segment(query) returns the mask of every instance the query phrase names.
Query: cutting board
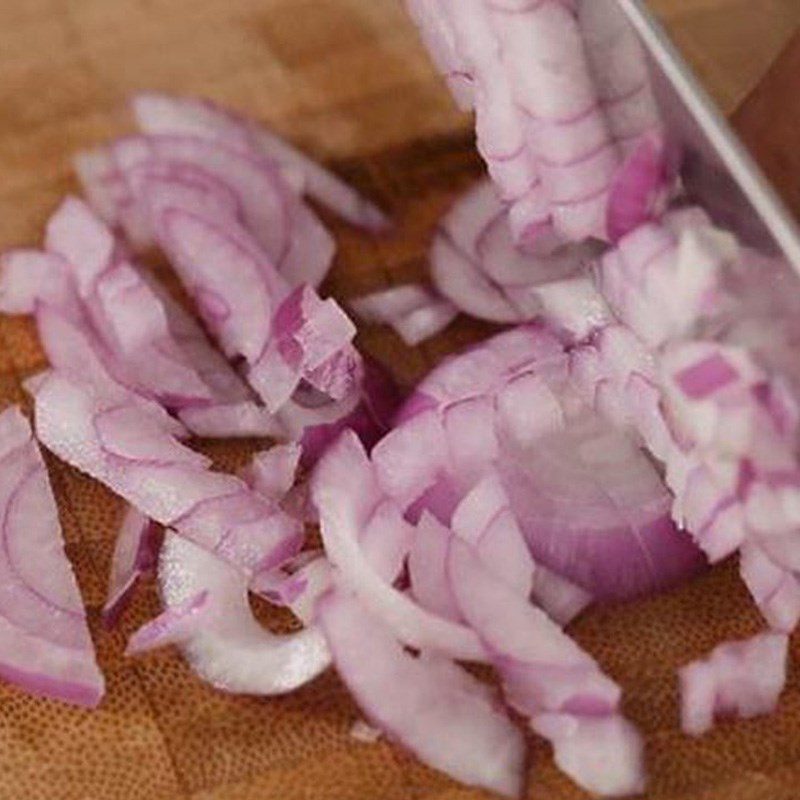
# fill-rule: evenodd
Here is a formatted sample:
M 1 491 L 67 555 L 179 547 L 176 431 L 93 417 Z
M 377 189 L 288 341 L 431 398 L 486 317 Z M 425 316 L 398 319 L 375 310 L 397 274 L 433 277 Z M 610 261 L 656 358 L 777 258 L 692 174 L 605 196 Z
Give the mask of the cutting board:
M 340 299 L 425 274 L 425 246 L 435 221 L 455 196 L 480 176 L 481 166 L 473 151 L 467 118 L 454 110 L 395 0 L 0 0 L 0 247 L 39 243 L 44 221 L 60 197 L 77 188 L 68 163 L 70 153 L 131 130 L 123 99 L 140 87 L 206 94 L 260 117 L 334 167 L 391 211 L 399 223 L 396 236 L 378 242 L 332 221 L 340 252 L 327 288 Z M 359 744 L 348 733 L 360 714 L 333 673 L 291 696 L 277 699 L 225 696 L 200 683 L 172 649 L 131 661 L 122 654 L 129 633 L 159 610 L 154 586 L 143 586 L 117 629 L 108 633 L 98 624 L 120 504 L 109 492 L 56 461 L 48 459 L 70 557 L 78 574 L 109 692 L 99 711 L 88 712 L 33 698 L 0 683 L 0 800 L 246 800 L 477 800 L 482 794 L 459 787 L 386 742 Z M 626 711 L 646 735 L 651 800 L 785 800 L 800 797 L 800 641 L 793 642 L 790 681 L 775 716 L 724 725 L 697 741 L 678 732 L 675 668 L 725 639 L 755 633 L 762 623 L 728 563 L 678 591 L 645 602 L 587 612 L 570 630 L 626 690 Z M 800 41 L 765 82 L 760 79 L 800 21 L 799 0 L 659 0 L 654 4 L 724 109 L 731 111 L 750 95 L 738 118 L 757 154 L 787 188 L 800 184 L 800 167 L 791 138 L 800 124 Z M 490 327 L 461 320 L 443 335 L 412 351 L 385 330 L 364 330 L 360 345 L 390 367 L 405 389 L 445 354 L 488 333 Z M 0 400 L 29 407 L 19 383 L 46 363 L 29 318 L 0 319 Z M 530 799 L 575 800 L 585 796 L 558 773 L 543 742 L 532 740 Z M 236 468 L 263 442 L 203 445 L 221 467 Z M 799 212 L 800 197 L 789 192 Z

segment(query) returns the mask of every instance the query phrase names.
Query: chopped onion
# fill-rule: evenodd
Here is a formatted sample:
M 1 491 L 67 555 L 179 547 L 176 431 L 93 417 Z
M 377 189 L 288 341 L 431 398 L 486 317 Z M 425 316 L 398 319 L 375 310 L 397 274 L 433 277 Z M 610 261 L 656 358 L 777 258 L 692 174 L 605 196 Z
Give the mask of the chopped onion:
M 601 672 L 596 663 L 562 632 L 554 622 L 491 574 L 481 563 L 480 557 L 470 545 L 454 536 L 450 541 L 447 564 L 450 586 L 462 614 L 481 637 L 501 677 L 508 702 L 531 720 L 532 728 L 550 740 L 554 747 L 556 762 L 583 788 L 609 796 L 620 796 L 638 793 L 644 788 L 643 745 L 634 728 L 618 714 L 620 689 Z M 603 761 L 598 760 L 598 747 L 592 741 L 592 734 L 603 736 Z
M 131 137 L 113 142 L 107 153 L 89 154 L 89 162 L 104 164 L 106 170 L 99 175 L 85 167 L 86 157 L 79 157 L 76 166 L 92 205 L 108 223 L 123 230 L 130 243 L 139 249 L 151 246 L 157 238 L 145 199 L 187 191 L 201 196 L 203 209 L 217 218 L 241 225 L 256 239 L 275 267 L 294 283 L 308 282 L 319 283 L 329 268 L 335 248 L 331 237 L 313 213 L 302 205 L 285 175 L 275 164 L 220 143 L 193 136 L 162 136 Z
M 489 182 L 479 184 L 458 201 L 441 222 L 430 252 L 431 276 L 438 292 L 458 308 L 474 316 L 498 322 L 523 322 L 536 316 L 542 308 L 541 292 L 582 271 L 595 255 L 592 245 L 561 246 L 559 242 L 547 248 L 536 242 L 529 251 L 513 245 L 509 229 L 508 212 Z
M 65 553 L 56 505 L 42 457 L 33 439 L 29 424 L 17 408 L 11 407 L 0 414 L 0 504 L 2 508 L 3 556 L 0 565 L 4 588 L 0 610 L 0 677 L 32 693 L 90 707 L 98 705 L 104 693 L 104 681 L 97 665 L 78 586 Z
M 497 705 L 489 689 L 454 664 L 436 657 L 410 655 L 394 637 L 391 630 L 353 598 L 338 590 L 323 598 L 318 607 L 318 618 L 331 650 L 335 666 L 368 719 L 430 765 L 467 784 L 484 787 L 510 797 L 518 797 L 522 792 L 525 748 L 523 737 Z
M 235 477 L 210 471 L 205 458 L 183 446 L 135 405 L 105 400 L 57 374 L 51 374 L 36 387 L 34 400 L 37 436 L 46 447 L 68 463 L 102 482 L 150 518 L 177 531 L 249 574 L 281 563 L 300 548 L 303 538 L 298 524 Z
M 624 598 L 664 588 L 696 572 L 703 562 L 690 537 L 678 531 L 670 518 L 671 498 L 653 464 L 626 433 L 615 429 L 581 402 L 570 390 L 571 378 L 563 349 L 550 335 L 533 328 L 503 334 L 441 366 L 422 382 L 416 391 L 429 399 L 428 409 L 409 417 L 376 447 L 373 456 L 381 486 L 405 508 L 435 486 L 452 486 L 456 497 L 483 474 L 496 472 L 508 497 L 509 505 L 535 560 L 598 599 Z M 447 525 L 454 508 L 424 500 L 414 508 L 417 513 L 426 506 Z M 430 447 L 419 449 L 418 441 L 426 441 Z
M 183 602 L 169 609 L 141 628 L 130 638 L 126 650 L 126 655 L 134 655 L 171 644 L 179 644 L 191 638 L 198 629 L 204 627 L 205 619 L 209 613 L 209 592 L 203 591 Z
M 209 101 L 149 92 L 136 94 L 131 105 L 138 125 L 146 135 L 191 135 L 222 143 L 295 170 L 302 176 L 302 188 L 310 196 L 354 225 L 376 232 L 386 230 L 390 224 L 383 212 L 332 173 L 302 153 L 276 134 L 253 121 L 240 116 Z
M 383 510 L 381 522 L 384 531 L 380 549 L 386 548 L 386 536 L 403 536 L 410 527 L 402 518 L 399 509 L 381 502 L 382 495 L 372 467 L 357 438 L 346 431 L 323 457 L 315 470 L 312 495 L 320 516 L 322 537 L 328 557 L 340 573 L 344 585 L 358 596 L 361 602 L 391 629 L 402 642 L 419 649 L 432 649 L 456 658 L 475 661 L 485 660 L 484 650 L 472 630 L 428 612 L 390 584 L 396 575 L 384 577 L 371 564 L 359 543 L 360 532 L 368 526 L 372 515 Z
M 127 506 L 118 532 L 113 554 L 106 603 L 103 610 L 103 620 L 106 626 L 112 626 L 123 610 L 139 578 L 155 567 L 161 539 L 157 526 L 136 508 Z
M 425 287 L 418 284 L 410 284 L 377 292 L 360 297 L 349 304 L 360 318 L 369 323 L 390 325 L 408 346 L 414 346 L 438 333 L 449 325 L 458 313 L 457 308 Z
M 680 670 L 681 696 L 681 727 L 685 733 L 695 736 L 702 735 L 712 727 L 716 715 L 735 715 L 746 718 L 773 712 L 785 683 L 788 638 L 785 634 L 769 633 L 755 636 L 748 640 L 724 643 L 715 648 L 707 659 L 692 662 Z
M 314 625 L 297 633 L 282 635 L 271 634 L 256 621 L 249 606 L 247 578 L 229 565 L 190 542 L 170 533 L 166 537 L 159 564 L 159 583 L 167 614 L 180 610 L 199 596 L 206 596 L 207 607 L 197 625 L 183 632 L 178 640 L 182 650 L 198 675 L 213 685 L 230 692 L 265 695 L 285 694 L 312 680 L 330 665 L 330 656 L 324 638 Z
M 642 138 L 631 152 L 615 176 L 610 186 L 606 216 L 607 236 L 613 244 L 643 224 L 659 216 L 665 205 L 670 179 L 668 172 L 669 165 L 666 150 L 666 143 L 661 136 L 649 135 Z

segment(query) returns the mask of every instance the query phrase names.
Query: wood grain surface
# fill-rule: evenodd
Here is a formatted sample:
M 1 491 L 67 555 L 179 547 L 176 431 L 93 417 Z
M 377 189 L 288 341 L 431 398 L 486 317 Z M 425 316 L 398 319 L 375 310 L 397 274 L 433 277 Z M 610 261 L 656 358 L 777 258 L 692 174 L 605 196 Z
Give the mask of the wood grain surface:
M 454 110 L 395 0 L 0 0 L 0 248 L 38 243 L 44 221 L 60 197 L 77 188 L 68 163 L 71 153 L 132 129 L 123 103 L 129 93 L 142 87 L 207 95 L 252 113 L 326 160 L 386 206 L 398 219 L 398 235 L 378 242 L 332 222 L 340 252 L 327 289 L 340 298 L 423 275 L 426 243 L 434 222 L 455 196 L 482 173 L 472 148 L 467 119 Z M 171 649 L 134 661 L 122 657 L 126 636 L 159 608 L 153 585 L 144 586 L 116 632 L 102 631 L 98 623 L 120 503 L 102 488 L 50 458 L 49 464 L 71 557 L 77 570 L 109 690 L 101 709 L 91 713 L 28 697 L 0 683 L 0 800 L 256 800 L 474 800 L 484 795 L 454 785 L 387 743 L 358 744 L 347 733 L 359 713 L 331 673 L 291 697 L 273 700 L 224 696 L 199 683 Z M 756 632 L 761 622 L 735 575 L 735 565 L 725 564 L 678 592 L 621 608 L 591 611 L 573 627 L 574 634 L 626 689 L 626 710 L 647 736 L 651 800 L 796 800 L 800 795 L 800 642 L 794 641 L 789 685 L 775 717 L 721 726 L 700 741 L 682 737 L 677 728 L 675 667 L 709 650 L 720 639 Z M 653 0 L 656 8 L 723 108 L 730 112 L 758 85 L 768 66 L 800 23 L 800 0 Z M 788 153 L 793 175 L 779 168 L 785 184 L 800 183 L 800 169 L 790 137 L 800 126 L 797 57 L 786 57 L 783 68 L 752 95 L 740 118 L 750 140 L 771 165 L 776 153 Z M 413 351 L 384 330 L 363 331 L 360 344 L 390 367 L 405 388 L 448 351 L 486 334 L 488 326 L 460 321 L 440 337 Z M 26 403 L 19 381 L 46 365 L 30 319 L 3 317 L 0 321 L 0 401 Z M 543 743 L 532 740 L 530 800 L 576 800 L 585 796 L 556 771 Z M 220 466 L 234 468 L 260 443 L 204 445 Z M 761 123 L 764 113 L 782 115 L 781 140 Z M 782 94 L 796 97 L 790 116 Z

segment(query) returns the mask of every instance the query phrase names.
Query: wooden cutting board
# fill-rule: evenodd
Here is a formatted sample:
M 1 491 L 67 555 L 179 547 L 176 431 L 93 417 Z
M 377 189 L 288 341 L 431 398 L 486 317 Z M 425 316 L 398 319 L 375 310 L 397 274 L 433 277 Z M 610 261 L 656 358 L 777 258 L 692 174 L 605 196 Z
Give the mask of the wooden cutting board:
M 61 196 L 77 188 L 68 166 L 70 153 L 131 130 L 123 99 L 140 87 L 205 94 L 251 112 L 328 161 L 391 210 L 400 224 L 396 237 L 375 242 L 341 225 L 333 225 L 341 249 L 328 289 L 341 299 L 424 274 L 424 251 L 431 227 L 448 202 L 481 174 L 465 117 L 455 112 L 395 0 L 0 0 L 0 248 L 39 243 L 43 222 Z M 159 608 L 153 585 L 143 587 L 116 632 L 102 631 L 98 623 L 120 504 L 106 490 L 50 459 L 67 543 L 87 604 L 109 694 L 98 712 L 87 712 L 32 698 L 0 683 L 0 800 L 184 800 L 418 800 L 464 800 L 482 797 L 427 769 L 388 743 L 358 744 L 348 735 L 358 711 L 332 673 L 290 697 L 273 700 L 223 696 L 198 682 L 173 650 L 130 661 L 122 655 L 127 636 Z M 647 736 L 652 800 L 787 800 L 800 796 L 800 687 L 797 670 L 800 642 L 794 642 L 791 678 L 775 717 L 724 725 L 697 742 L 678 732 L 675 668 L 721 640 L 758 631 L 759 619 L 729 564 L 677 592 L 619 609 L 590 611 L 574 627 L 574 634 L 626 689 L 626 710 Z M 800 21 L 799 0 L 660 0 L 654 3 L 723 107 L 732 111 L 755 85 Z M 800 168 L 791 139 L 800 122 L 798 57 L 787 56 L 781 74 L 774 73 L 739 116 L 750 140 L 777 175 L 800 186 Z M 444 335 L 413 351 L 384 330 L 363 331 L 361 345 L 388 365 L 406 388 L 448 351 L 486 334 L 488 326 L 461 321 Z M 19 382 L 46 365 L 30 319 L 0 319 L 0 400 L 26 404 Z M 557 772 L 543 743 L 533 741 L 530 799 L 569 800 L 584 796 Z M 239 466 L 258 443 L 206 447 L 222 467 Z M 782 126 L 763 125 L 764 116 L 783 119 Z

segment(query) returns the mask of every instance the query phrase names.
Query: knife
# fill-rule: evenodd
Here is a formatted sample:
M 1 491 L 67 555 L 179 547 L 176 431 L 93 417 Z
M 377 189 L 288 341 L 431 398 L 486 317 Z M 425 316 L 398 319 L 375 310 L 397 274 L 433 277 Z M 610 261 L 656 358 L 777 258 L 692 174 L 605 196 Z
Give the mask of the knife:
M 688 197 L 704 207 L 716 223 L 736 234 L 740 241 L 769 256 L 782 257 L 800 274 L 800 228 L 768 180 L 701 84 L 665 30 L 643 0 L 616 0 L 637 33 L 647 53 L 655 93 L 661 109 L 668 137 L 683 148 L 684 158 L 681 175 Z

